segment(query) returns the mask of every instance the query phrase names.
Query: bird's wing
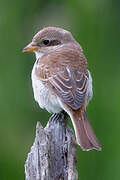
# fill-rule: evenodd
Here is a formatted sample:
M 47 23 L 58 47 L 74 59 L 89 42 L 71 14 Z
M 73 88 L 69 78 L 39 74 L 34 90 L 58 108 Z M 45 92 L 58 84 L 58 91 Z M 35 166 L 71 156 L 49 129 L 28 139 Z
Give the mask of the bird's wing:
M 73 109 L 76 110 L 80 108 L 85 99 L 86 92 L 87 88 L 88 75 L 87 66 L 87 62 L 85 61 L 85 57 L 82 56 L 83 59 L 81 61 L 81 55 L 79 52 L 73 53 L 71 49 L 68 55 L 67 49 L 63 54 L 63 49 L 61 54 L 59 51 L 59 53 L 55 55 L 55 52 L 45 56 L 39 61 L 38 62 L 36 70 L 36 74 L 39 79 L 49 88 L 59 97 L 60 97 L 62 101 L 68 105 Z

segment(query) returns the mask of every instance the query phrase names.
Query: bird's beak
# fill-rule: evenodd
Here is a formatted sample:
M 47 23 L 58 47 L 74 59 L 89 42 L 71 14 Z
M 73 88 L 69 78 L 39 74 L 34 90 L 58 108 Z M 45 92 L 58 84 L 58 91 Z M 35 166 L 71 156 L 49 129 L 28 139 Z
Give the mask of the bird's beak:
M 32 42 L 30 43 L 24 48 L 22 52 L 24 53 L 25 52 L 32 52 L 38 50 L 39 46 L 38 46 L 34 43 Z

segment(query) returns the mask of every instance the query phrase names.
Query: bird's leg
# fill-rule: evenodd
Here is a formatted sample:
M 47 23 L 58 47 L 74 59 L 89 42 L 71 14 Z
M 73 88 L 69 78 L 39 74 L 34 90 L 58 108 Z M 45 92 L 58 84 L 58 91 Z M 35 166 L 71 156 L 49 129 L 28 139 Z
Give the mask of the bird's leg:
M 67 121 L 68 115 L 65 111 L 61 111 L 60 113 L 54 113 L 49 120 L 49 123 L 60 123 L 65 126 L 67 125 Z

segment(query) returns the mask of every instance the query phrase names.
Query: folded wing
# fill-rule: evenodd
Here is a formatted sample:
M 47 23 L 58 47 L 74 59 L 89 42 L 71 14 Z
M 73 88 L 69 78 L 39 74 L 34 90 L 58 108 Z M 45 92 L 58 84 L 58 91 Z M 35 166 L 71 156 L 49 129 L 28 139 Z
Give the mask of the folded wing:
M 40 80 L 42 80 L 45 85 L 49 88 L 57 95 L 61 98 L 61 100 L 75 110 L 79 109 L 84 101 L 87 89 L 88 73 L 87 68 L 87 64 L 84 57 L 80 52 L 81 51 L 73 52 L 70 49 L 67 53 L 67 50 L 63 52 L 63 49 L 62 52 L 52 53 L 48 55 L 50 56 L 44 56 L 40 61 L 37 66 L 37 73 L 36 73 Z
M 79 109 L 81 106 L 85 98 L 87 87 L 87 82 L 88 78 L 87 77 L 84 73 L 80 73 L 79 71 L 71 71 L 70 68 L 66 68 L 64 72 L 61 72 L 56 75 L 55 75 L 49 79 L 48 79 L 47 83 L 50 88 L 52 88 L 52 89 L 63 101 L 64 102 L 68 105 L 75 110 Z M 79 79 L 78 77 L 79 75 Z

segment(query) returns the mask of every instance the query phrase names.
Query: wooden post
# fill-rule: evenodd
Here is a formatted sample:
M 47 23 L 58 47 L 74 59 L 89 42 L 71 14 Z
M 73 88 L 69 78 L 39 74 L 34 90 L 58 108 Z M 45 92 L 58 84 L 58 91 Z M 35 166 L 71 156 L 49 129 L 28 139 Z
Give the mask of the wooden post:
M 75 167 L 76 161 L 76 149 L 77 147 L 73 131 L 68 127 L 67 123 L 67 119 L 66 115 L 63 112 L 59 114 L 54 114 L 50 119 L 47 125 L 43 130 L 43 128 L 40 123 L 40 122 L 37 123 L 36 130 L 36 135 L 34 143 L 28 156 L 27 160 L 25 164 L 25 172 L 26 180 L 78 180 L 78 175 Z

